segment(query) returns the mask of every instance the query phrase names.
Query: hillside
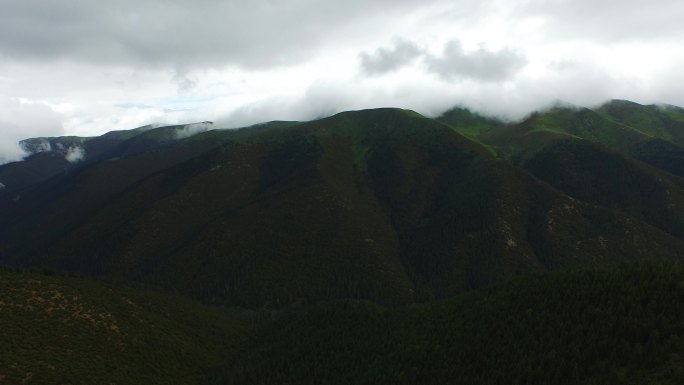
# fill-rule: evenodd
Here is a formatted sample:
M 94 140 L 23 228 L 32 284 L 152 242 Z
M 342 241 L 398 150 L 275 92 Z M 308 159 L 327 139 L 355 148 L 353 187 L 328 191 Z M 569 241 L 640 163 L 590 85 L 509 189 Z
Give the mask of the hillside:
M 678 203 L 681 192 L 674 181 L 650 179 L 666 200 L 650 202 L 651 195 L 638 195 L 651 206 L 635 205 L 630 198 L 607 202 L 544 183 L 525 170 L 493 156 L 490 149 L 459 134 L 457 119 L 449 126 L 406 110 L 380 109 L 344 113 L 308 123 L 276 123 L 234 131 L 210 131 L 186 138 L 170 138 L 176 127 L 148 130 L 123 141 L 116 156 L 100 161 L 6 197 L 1 206 L 7 214 L 0 218 L 0 258 L 11 265 L 47 267 L 100 276 L 116 276 L 178 290 L 208 302 L 249 307 L 278 306 L 329 299 L 354 298 L 393 304 L 442 298 L 523 274 L 570 267 L 652 259 L 680 259 L 684 254 L 679 206 L 670 206 L 666 198 Z M 527 166 L 540 179 L 544 173 Z M 470 114 L 464 122 L 477 120 Z
M 126 288 L 119 285 L 105 284 L 82 278 L 9 271 L 0 271 L 0 370 L 0 383 L 15 384 L 25 383 L 32 384 L 135 384 L 196 384 L 207 368 L 223 364 L 234 357 L 238 345 L 246 335 L 247 327 L 240 318 L 223 310 L 208 308 L 178 296 L 146 290 Z
M 388 308 L 366 302 L 348 301 L 323 304 L 302 310 L 293 310 L 261 328 L 248 340 L 237 360 L 212 376 L 208 384 L 506 384 L 680 384 L 684 376 L 684 313 L 684 271 L 680 265 L 663 264 L 647 265 L 633 267 L 580 270 L 529 277 L 439 302 L 404 308 Z
M 310 122 L 271 122 L 234 130 L 213 129 L 209 122 L 113 132 L 99 137 L 32 138 L 21 143 L 33 154 L 0 170 L 0 308 L 0 383 L 300 384 L 645 384 L 679 385 L 684 378 L 684 266 L 684 202 L 682 108 L 612 101 L 596 109 L 559 106 L 533 114 L 519 123 L 505 123 L 456 107 L 435 120 L 407 110 L 389 108 L 346 112 Z
M 0 344 L 0 381 L 7 383 L 49 384 L 136 383 L 163 384 L 403 384 L 543 383 L 566 384 L 679 384 L 684 376 L 684 286 L 684 268 L 678 264 L 643 264 L 575 270 L 529 276 L 439 301 L 418 305 L 387 307 L 369 301 L 337 300 L 273 311 L 252 312 L 205 307 L 177 295 L 68 276 L 10 271 L 0 271 Z
M 493 149 L 500 157 L 509 159 L 516 163 L 522 163 L 553 142 L 561 140 L 586 140 L 651 165 L 678 176 L 684 176 L 684 110 L 678 107 L 666 105 L 653 105 L 647 106 L 623 100 L 612 100 L 595 109 L 583 108 L 562 104 L 555 105 L 545 110 L 535 112 L 520 122 L 508 124 L 489 118 L 474 116 L 468 111 L 457 109 L 448 111 L 436 119 L 449 125 L 456 130 Z

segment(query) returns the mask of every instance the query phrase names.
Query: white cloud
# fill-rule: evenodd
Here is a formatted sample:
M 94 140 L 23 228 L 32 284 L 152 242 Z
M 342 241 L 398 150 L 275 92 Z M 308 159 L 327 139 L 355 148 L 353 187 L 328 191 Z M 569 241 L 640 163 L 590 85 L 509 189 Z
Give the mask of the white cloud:
M 176 139 L 183 139 L 214 129 L 212 122 L 206 121 L 205 122 L 195 123 L 186 125 L 174 131 Z
M 676 0 L 653 0 L 646 2 L 638 0 L 604 0 L 600 1 L 584 0 L 533 0 L 524 2 L 517 10 L 517 15 L 534 15 L 548 20 L 546 27 L 547 39 L 560 40 L 584 40 L 594 42 L 610 43 L 639 41 L 648 42 L 664 39 L 671 42 L 675 42 L 684 36 L 684 25 L 681 21 L 684 11 L 684 3 Z
M 65 157 L 66 160 L 71 163 L 77 163 L 85 159 L 85 151 L 82 147 L 78 146 L 73 146 L 68 148 Z
M 43 103 L 4 97 L 0 97 L 0 164 L 20 160 L 28 154 L 18 145 L 20 140 L 32 137 L 53 136 L 62 134 L 62 116 L 44 104 Z
M 372 53 L 365 52 L 361 52 L 359 56 L 361 63 L 361 68 L 363 72 L 369 75 L 380 75 L 394 71 L 409 64 L 417 58 L 423 55 L 423 50 L 418 47 L 415 43 L 404 39 L 396 39 L 392 48 L 387 48 L 381 47 L 377 49 Z
M 347 109 L 398 106 L 433 115 L 456 104 L 514 119 L 560 98 L 579 105 L 591 105 L 609 98 L 625 98 L 644 103 L 660 102 L 684 106 L 684 96 L 678 88 L 684 57 L 680 43 L 684 35 L 684 3 L 671 0 L 650 1 L 528 0 L 511 1 L 497 0 L 381 0 L 377 1 L 287 0 L 224 1 L 202 0 L 92 2 L 87 0 L 42 1 L 38 0 L 3 0 L 0 9 L 0 162 L 19 159 L 24 155 L 15 142 L 31 136 L 93 135 L 116 129 L 128 129 L 152 123 L 184 123 L 211 120 L 220 128 L 242 126 L 269 120 L 305 120 Z
M 520 53 L 510 49 L 503 49 L 499 51 L 491 51 L 482 46 L 471 52 L 465 51 L 458 40 L 452 40 L 447 43 L 441 56 L 427 55 L 428 70 L 448 81 L 463 79 L 472 79 L 487 82 L 497 82 L 509 80 L 527 63 L 525 57 Z
M 36 0 L 4 0 L 0 5 L 0 53 L 7 57 L 38 61 L 51 60 L 74 60 L 102 64 L 182 68 L 213 67 L 234 64 L 251 68 L 269 68 L 306 61 L 323 45 L 361 37 L 380 20 L 400 16 L 413 9 L 439 2 L 432 0 L 378 0 L 371 2 L 362 0 L 334 1 L 308 0 L 257 0 L 253 1 L 231 0 L 175 0 L 170 2 L 165 0 L 96 2 L 88 0 L 66 0 L 58 2 L 47 2 Z

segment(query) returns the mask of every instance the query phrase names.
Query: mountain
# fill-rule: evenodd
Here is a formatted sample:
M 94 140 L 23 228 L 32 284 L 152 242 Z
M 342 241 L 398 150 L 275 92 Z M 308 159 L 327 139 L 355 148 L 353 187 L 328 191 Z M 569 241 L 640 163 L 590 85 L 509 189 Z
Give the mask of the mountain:
M 682 236 L 682 198 L 684 182 L 681 178 L 683 151 L 684 114 L 682 109 L 672 106 L 643 106 L 629 101 L 613 100 L 594 110 L 564 105 L 559 105 L 542 112 L 535 112 L 518 124 L 501 124 L 495 129 L 484 130 L 472 138 L 488 146 L 500 157 L 509 159 L 540 179 L 574 198 L 625 212 L 679 238 Z M 459 132 L 470 130 L 451 125 Z M 448 112 L 440 120 L 448 120 Z
M 21 141 L 19 144 L 28 155 L 23 161 L 7 164 L 0 167 L 0 180 L 6 187 L 0 192 L 6 196 L 46 181 L 61 174 L 66 174 L 89 165 L 109 159 L 123 157 L 152 151 L 171 144 L 178 140 L 212 129 L 213 122 L 208 122 L 160 127 L 149 125 L 130 130 L 113 131 L 98 137 L 50 137 L 32 138 Z
M 681 321 L 684 244 L 684 109 L 672 106 L 647 106 L 616 100 L 592 109 L 559 104 L 515 122 L 504 122 L 457 107 L 433 119 L 408 110 L 389 108 L 346 112 L 309 122 L 274 121 L 234 130 L 219 129 L 209 122 L 112 132 L 98 137 L 32 138 L 21 143 L 30 156 L 0 168 L 0 383 L 302 384 L 429 383 L 680 384 L 684 376 L 684 327 Z
M 684 148 L 684 110 L 674 106 L 645 106 L 627 101 L 613 100 L 593 110 L 564 104 L 558 104 L 546 110 L 535 112 L 521 122 L 513 124 L 496 123 L 496 120 L 482 117 L 474 126 L 481 128 L 473 131 L 471 122 L 466 121 L 459 125 L 451 125 L 458 131 L 492 148 L 502 157 L 510 159 L 517 163 L 523 162 L 549 143 L 559 140 L 573 139 L 590 141 L 619 152 L 678 176 L 683 176 L 682 152 Z M 437 119 L 447 124 L 450 122 L 453 109 Z
M 19 144 L 29 155 L 22 161 L 3 165 L 0 169 L 0 179 L 6 187 L 0 193 L 9 195 L 31 186 L 45 181 L 60 174 L 64 174 L 85 164 L 92 163 L 105 159 L 126 139 L 137 135 L 151 128 L 147 126 L 132 130 L 111 132 L 100 137 L 87 138 L 77 137 L 54 137 L 34 138 L 23 140 Z
M 392 305 L 445 297 L 524 274 L 569 267 L 651 259 L 680 260 L 684 254 L 682 237 L 681 182 L 674 176 L 647 167 L 638 161 L 615 152 L 616 169 L 623 169 L 622 161 L 638 177 L 624 181 L 588 158 L 579 174 L 591 176 L 585 180 L 557 170 L 576 170 L 550 147 L 540 147 L 521 165 L 497 157 L 500 146 L 490 140 L 483 145 L 458 133 L 464 125 L 491 126 L 486 129 L 467 129 L 471 138 L 477 132 L 490 139 L 504 132 L 510 136 L 534 125 L 530 121 L 556 121 L 537 116 L 515 127 L 494 127 L 495 121 L 461 111 L 450 115 L 448 124 L 406 110 L 378 109 L 343 113 L 313 122 L 279 122 L 238 130 L 214 130 L 187 137 L 176 136 L 180 126 L 142 130 L 129 134 L 106 159 L 92 162 L 5 197 L 0 206 L 5 213 L 0 220 L 0 258 L 9 265 L 48 267 L 98 276 L 116 276 L 183 292 L 205 301 L 254 308 L 342 298 L 366 299 Z M 553 132 L 563 132 L 574 126 L 574 136 L 592 131 L 562 120 Z M 600 155 L 609 149 L 590 147 Z M 606 182 L 594 187 L 595 180 Z
M 599 109 L 599 113 L 617 122 L 631 126 L 650 136 L 649 140 L 642 142 L 629 149 L 629 154 L 640 160 L 679 176 L 684 176 L 684 135 L 681 131 L 684 127 L 684 109 L 669 105 L 658 105 L 644 106 L 628 101 L 616 100 L 606 104 Z

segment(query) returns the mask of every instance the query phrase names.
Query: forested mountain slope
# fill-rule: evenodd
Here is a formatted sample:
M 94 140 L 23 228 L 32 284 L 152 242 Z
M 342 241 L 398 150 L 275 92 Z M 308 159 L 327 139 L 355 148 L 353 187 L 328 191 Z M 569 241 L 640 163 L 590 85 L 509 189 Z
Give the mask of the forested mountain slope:
M 449 126 L 409 111 L 394 108 L 341 113 L 329 118 L 303 123 L 275 123 L 235 131 L 213 130 L 187 138 L 172 138 L 179 126 L 142 131 L 120 144 L 116 156 L 91 163 L 13 194 L 4 194 L 0 223 L 1 255 L 5 263 L 52 268 L 96 275 L 118 276 L 178 290 L 210 302 L 252 307 L 277 306 L 324 299 L 357 298 L 389 303 L 404 303 L 448 296 L 519 275 L 551 269 L 650 259 L 679 260 L 683 255 L 680 180 L 617 155 L 613 155 L 637 175 L 634 180 L 611 178 L 611 171 L 595 169 L 609 164 L 580 155 L 590 182 L 574 179 L 575 165 L 564 164 L 567 155 L 549 153 L 562 142 L 551 142 L 520 167 L 494 155 L 492 150 L 458 133 L 458 124 Z M 605 185 L 616 194 L 614 199 L 599 187 Z M 471 114 L 465 123 L 480 119 Z

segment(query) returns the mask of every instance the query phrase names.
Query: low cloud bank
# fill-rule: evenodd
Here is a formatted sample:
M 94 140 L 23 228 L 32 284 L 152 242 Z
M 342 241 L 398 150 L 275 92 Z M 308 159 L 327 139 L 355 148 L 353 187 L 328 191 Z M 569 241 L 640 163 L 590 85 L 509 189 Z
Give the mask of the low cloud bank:
M 77 163 L 85 159 L 85 151 L 82 147 L 78 146 L 71 146 L 73 147 L 69 147 L 65 155 L 65 158 L 68 162 L 73 163 Z
M 57 136 L 62 134 L 62 117 L 48 106 L 37 103 L 32 103 L 15 98 L 8 98 L 0 96 L 0 165 L 20 160 L 30 154 L 18 143 L 26 138 L 38 137 Z M 41 147 L 45 151 L 51 150 L 49 142 Z
M 181 128 L 175 130 L 174 132 L 175 138 L 179 140 L 182 139 L 188 138 L 201 133 L 214 129 L 213 122 L 207 121 L 204 122 L 185 125 Z

